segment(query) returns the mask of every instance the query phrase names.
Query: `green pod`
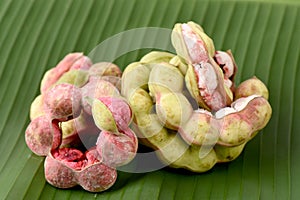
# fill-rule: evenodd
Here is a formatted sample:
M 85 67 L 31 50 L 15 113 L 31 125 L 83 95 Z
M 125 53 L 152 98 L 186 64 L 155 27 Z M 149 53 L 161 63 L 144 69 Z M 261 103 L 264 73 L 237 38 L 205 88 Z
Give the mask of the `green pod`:
M 266 99 L 260 96 L 253 95 L 246 98 L 241 98 L 233 102 L 231 109 L 225 109 L 220 110 L 216 113 L 216 117 L 214 122 L 214 126 L 219 130 L 219 139 L 218 143 L 222 145 L 229 146 L 236 146 L 248 141 L 256 135 L 258 131 L 265 127 L 271 118 L 272 110 L 270 105 Z
M 112 113 L 103 102 L 97 99 L 93 99 L 92 102 L 92 115 L 96 125 L 99 129 L 109 131 L 114 133 L 118 133 L 118 130 L 117 125 Z
M 157 94 L 173 92 L 182 92 L 184 84 L 184 78 L 179 69 L 172 65 L 167 63 L 162 63 L 158 64 L 152 64 L 152 69 L 149 76 L 149 83 L 148 83 L 150 94 L 151 95 L 155 97 L 156 95 Z
M 153 51 L 151 51 L 151 52 L 143 56 L 140 61 L 142 63 L 155 63 L 168 62 L 176 55 L 167 52 Z
M 30 119 L 32 120 L 36 118 L 45 114 L 43 106 L 43 95 L 39 94 L 41 95 L 39 95 L 35 98 L 31 104 L 30 109 Z
M 128 100 L 132 110 L 137 116 L 145 114 L 149 114 L 153 106 L 153 102 L 152 99 L 148 93 L 144 90 L 140 88 L 137 88 L 132 94 Z
M 152 129 L 157 133 L 150 137 L 147 137 L 147 145 L 155 149 L 157 149 L 156 153 L 162 162 L 172 167 L 177 168 L 184 168 L 196 172 L 203 172 L 207 171 L 213 167 L 217 162 L 217 157 L 213 149 L 206 154 L 205 156 L 200 158 L 199 154 L 200 150 L 200 147 L 190 146 L 184 142 L 176 132 L 172 131 L 160 126 L 157 124 L 153 123 Z
M 85 70 L 75 70 L 73 69 L 63 74 L 58 80 L 55 84 L 56 85 L 63 83 L 68 83 L 74 85 L 78 87 L 81 87 L 87 83 L 89 78 L 88 72 Z
M 162 94 L 157 94 L 156 103 L 156 110 L 158 117 L 163 125 L 168 128 L 175 130 L 176 130 L 181 126 L 188 121 L 191 115 L 192 115 L 193 109 L 191 105 L 185 96 L 181 93 L 160 93 Z
M 204 146 L 213 145 L 217 142 L 218 138 L 218 131 L 212 126 L 210 122 L 212 118 L 212 115 L 208 112 L 204 110 L 196 110 L 198 111 L 194 111 L 192 115 L 188 121 L 179 128 L 179 132 L 183 139 L 189 144 L 197 145 L 199 146 L 206 145 Z
M 188 65 L 184 62 L 183 58 L 182 60 L 179 56 L 175 56 L 168 62 L 172 65 L 176 66 L 185 77 L 188 67 Z
M 177 168 L 184 168 L 194 172 L 205 172 L 211 169 L 217 162 L 218 161 L 217 156 L 214 150 L 212 149 L 205 154 L 205 156 L 200 155 L 201 149 L 201 147 L 197 146 L 189 146 L 189 147 L 180 158 L 171 164 L 172 167 Z
M 218 160 L 218 162 L 229 162 L 235 159 L 240 155 L 244 148 L 246 144 L 247 143 L 243 143 L 237 146 L 232 147 L 224 146 L 216 144 L 214 147 L 214 149 L 216 153 Z
M 268 89 L 264 83 L 256 77 L 255 76 L 251 78 L 242 82 L 236 89 L 235 92 L 235 99 L 238 99 L 242 97 L 247 97 L 253 95 L 258 95 L 262 96 L 266 99 L 268 99 L 269 95 Z
M 136 62 L 127 66 L 123 74 L 122 79 L 122 83 L 121 94 L 128 99 L 129 99 L 132 94 L 133 93 L 134 93 L 136 89 L 140 88 L 147 89 L 148 87 L 148 82 L 150 73 L 150 69 L 145 65 L 138 62 Z
M 92 65 L 89 70 L 89 75 L 94 76 L 108 76 L 121 77 L 122 73 L 122 72 L 119 67 L 115 64 L 108 62 L 100 62 Z

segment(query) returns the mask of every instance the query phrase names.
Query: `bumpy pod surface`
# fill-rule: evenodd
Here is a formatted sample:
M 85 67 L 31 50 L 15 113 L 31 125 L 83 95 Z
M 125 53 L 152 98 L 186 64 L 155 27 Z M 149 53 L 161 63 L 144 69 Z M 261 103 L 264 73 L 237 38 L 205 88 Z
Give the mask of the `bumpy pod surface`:
M 68 55 L 55 67 L 46 72 L 41 84 L 41 94 L 33 100 L 30 110 L 30 119 L 32 120 L 26 129 L 25 138 L 27 145 L 32 152 L 40 156 L 46 156 L 44 166 L 45 177 L 48 183 L 59 188 L 68 188 L 79 185 L 84 189 L 91 192 L 100 192 L 108 189 L 114 184 L 117 178 L 117 174 L 116 167 L 124 165 L 128 163 L 135 157 L 138 144 L 136 134 L 129 128 L 132 118 L 132 112 L 127 102 L 120 95 L 121 71 L 116 64 L 108 63 L 96 63 L 93 66 L 89 58 L 80 53 L 73 53 Z
M 71 53 L 67 55 L 55 66 L 55 67 L 48 70 L 45 74 L 41 82 L 41 93 L 45 92 L 55 84 L 64 74 L 65 73 L 72 69 L 83 69 L 87 70 L 92 64 L 91 60 L 87 57 L 85 56 L 81 53 Z
M 131 108 L 130 108 L 128 103 L 122 98 L 110 97 L 101 97 L 98 99 L 94 99 L 92 105 L 92 112 L 95 122 L 95 124 L 100 128 L 98 129 L 110 131 L 117 133 L 119 129 L 120 130 L 125 130 L 128 126 L 131 121 L 132 117 Z
M 154 149 L 161 160 L 172 167 L 186 169 L 197 172 L 204 172 L 212 168 L 216 163 L 229 162 L 238 157 L 246 144 L 250 140 L 262 129 L 266 126 L 271 117 L 272 110 L 267 98 L 268 91 L 263 83 L 257 80 L 251 80 L 236 87 L 234 80 L 237 68 L 231 51 L 215 51 L 212 39 L 208 37 L 200 26 L 192 22 L 184 24 L 176 24 L 171 39 L 177 55 L 173 55 L 156 52 L 151 52 L 143 57 L 139 62 L 132 63 L 125 69 L 122 79 L 122 95 L 126 97 L 132 109 L 134 117 L 134 130 L 138 135 L 141 143 Z M 136 82 L 132 77 L 137 77 Z
M 101 62 L 99 63 L 93 64 L 89 70 L 89 74 L 92 76 L 108 76 L 121 77 L 122 73 L 122 72 L 118 66 L 112 63 L 106 62 Z
M 128 163 L 135 157 L 137 150 L 138 144 L 136 136 L 133 131 L 128 127 L 132 119 L 132 113 L 131 109 L 129 105 L 123 98 L 117 97 L 101 97 L 101 98 L 93 100 L 92 109 L 92 114 L 96 125 L 102 131 L 99 136 L 96 144 L 98 152 L 102 155 L 104 163 L 111 167 L 118 167 L 124 165 Z
M 95 149 L 91 149 L 84 154 L 80 151 L 76 149 L 68 148 L 62 148 L 51 152 L 51 153 L 46 159 L 44 164 L 46 180 L 52 185 L 59 188 L 69 188 L 74 186 L 79 185 L 88 191 L 93 192 L 100 192 L 105 190 L 112 186 L 116 182 L 117 174 L 116 170 L 105 165 L 101 161 L 101 157 Z
M 235 94 L 235 98 L 238 99 L 238 98 L 251 96 L 253 94 L 261 95 L 262 96 L 266 99 L 270 98 L 269 97 L 269 93 L 267 88 L 263 82 L 256 77 L 253 77 L 247 80 L 246 80 L 239 85 L 236 89 Z
M 113 84 L 98 77 L 94 77 L 96 78 L 91 78 L 88 83 L 81 88 L 82 96 L 82 106 L 85 112 L 90 115 L 92 114 L 91 99 L 97 99 L 102 97 L 113 96 L 120 96 L 120 92 L 119 91 Z
M 75 86 L 71 84 L 66 83 L 62 83 L 62 84 L 57 85 L 52 88 L 48 91 L 46 93 L 44 99 L 44 109 L 47 114 L 53 119 L 56 119 L 60 121 L 66 121 L 71 118 L 75 118 L 79 116 L 81 107 L 80 108 L 81 100 L 81 94 L 80 89 Z
M 31 149 L 31 151 L 38 155 L 42 156 L 46 156 L 51 150 L 56 148 L 60 146 L 61 140 L 61 131 L 58 124 L 58 121 L 49 119 L 46 115 L 42 115 L 32 120 L 28 126 L 25 133 L 25 138 L 27 146 Z
M 134 158 L 137 151 L 138 144 L 137 139 L 135 135 L 132 130 L 128 128 L 128 129 L 123 131 L 122 134 L 117 134 L 119 135 L 106 131 L 102 131 L 99 136 L 96 145 L 97 143 L 97 151 L 102 153 L 101 154 L 103 159 L 103 164 L 104 162 L 107 166 L 114 167 L 118 167 L 124 165 L 128 163 Z

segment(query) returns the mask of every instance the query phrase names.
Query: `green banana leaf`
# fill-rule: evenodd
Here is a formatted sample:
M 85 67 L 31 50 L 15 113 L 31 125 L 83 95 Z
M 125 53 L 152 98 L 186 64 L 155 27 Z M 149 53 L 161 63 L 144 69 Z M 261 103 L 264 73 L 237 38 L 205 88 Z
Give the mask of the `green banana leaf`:
M 211 1 L 189 0 L 106 0 L 0 0 L 0 160 L 0 199 L 161 199 L 300 199 L 300 75 L 300 2 L 296 0 L 269 1 L 225 1 L 219 0 Z M 214 39 L 216 49 L 224 50 L 231 49 L 235 57 L 239 69 L 236 79 L 237 83 L 256 75 L 267 85 L 270 91 L 270 103 L 273 109 L 273 115 L 268 125 L 251 141 L 246 146 L 242 154 L 234 161 L 224 164 L 218 164 L 210 171 L 200 174 L 166 168 L 146 173 L 134 173 L 118 172 L 119 176 L 115 185 L 110 189 L 101 193 L 89 193 L 78 187 L 70 189 L 56 189 L 45 181 L 43 171 L 43 158 L 34 155 L 25 144 L 24 133 L 29 121 L 29 110 L 31 102 L 39 92 L 39 85 L 44 72 L 54 65 L 68 53 L 78 51 L 88 54 L 93 48 L 106 39 L 124 31 L 141 27 L 161 27 L 171 29 L 176 22 L 185 22 L 192 20 L 203 26 L 205 32 Z M 117 59 L 117 64 L 123 69 L 131 62 L 140 58 L 147 51 L 137 50 Z

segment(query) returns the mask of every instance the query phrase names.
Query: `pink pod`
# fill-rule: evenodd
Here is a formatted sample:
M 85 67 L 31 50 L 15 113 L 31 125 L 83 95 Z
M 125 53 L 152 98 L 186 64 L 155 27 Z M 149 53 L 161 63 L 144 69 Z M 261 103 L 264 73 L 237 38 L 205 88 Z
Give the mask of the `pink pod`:
M 92 62 L 87 56 L 83 56 L 74 63 L 72 65 L 70 68 L 70 70 L 74 69 L 79 70 L 89 70 L 93 63 Z
M 94 148 L 93 148 L 88 151 L 85 154 L 87 161 L 86 165 L 80 172 L 76 173 L 76 175 L 77 183 L 86 190 L 92 192 L 100 192 L 109 189 L 115 182 L 117 178 L 117 173 L 116 169 L 110 167 L 103 164 L 101 155 L 99 155 L 96 149 Z
M 81 108 L 80 104 L 81 100 L 81 93 L 80 89 L 75 86 L 71 84 L 66 83 L 62 83 L 62 84 L 57 85 L 52 88 L 48 91 L 46 92 L 44 100 L 44 109 L 46 113 L 47 114 L 48 114 L 50 118 L 59 120 L 60 121 L 66 121 L 70 119 L 75 118 L 80 115 Z
M 58 122 L 57 120 L 52 120 L 46 116 L 42 115 L 32 120 L 30 124 L 28 126 L 25 133 L 25 140 L 27 145 L 33 153 L 34 153 L 40 156 L 44 156 L 48 155 L 51 150 L 56 148 L 60 146 L 61 140 L 61 131 L 59 127 Z
M 116 64 L 108 62 L 98 62 L 100 63 L 96 63 L 90 67 L 89 72 L 90 75 L 93 76 L 97 76 L 99 77 L 104 76 L 108 76 L 121 77 L 122 76 L 122 72 L 121 70 Z
M 90 98 L 95 98 L 97 99 L 101 97 L 110 96 L 120 96 L 120 92 L 118 90 L 114 85 L 107 81 L 100 79 L 102 78 L 96 77 L 92 77 L 94 78 L 90 78 L 88 83 L 81 88 L 82 96 L 82 107 L 85 112 L 90 115 L 92 114 L 90 102 L 89 103 Z
M 116 134 L 106 131 L 102 131 L 99 136 L 97 140 L 96 146 L 98 153 L 102 156 L 103 162 L 107 165 L 111 167 L 118 167 L 124 165 L 128 163 L 135 157 L 137 150 L 138 144 L 136 136 L 130 128 L 128 128 L 124 131 L 125 132 L 120 134 Z
M 77 184 L 74 174 L 74 171 L 68 166 L 61 162 L 62 161 L 57 160 L 50 155 L 46 157 L 44 164 L 44 171 L 47 182 L 56 187 L 61 188 L 70 188 L 76 186 Z
M 89 69 L 89 68 L 92 64 L 92 63 L 89 58 L 83 55 L 83 53 L 71 53 L 67 55 L 54 67 L 47 72 L 46 72 L 41 83 L 41 91 L 42 95 L 44 93 L 52 87 L 59 79 L 63 74 L 71 69 Z
M 70 188 L 79 185 L 88 191 L 93 192 L 99 192 L 105 190 L 109 188 L 115 183 L 117 176 L 116 170 L 105 165 L 101 161 L 101 157 L 94 148 L 90 149 L 84 154 L 80 151 L 76 149 L 72 148 L 64 148 L 52 151 L 52 154 L 48 155 L 45 161 L 44 165 L 45 171 L 45 175 L 47 182 L 56 187 L 61 188 Z
M 199 145 L 197 146 L 206 145 L 210 145 L 214 144 L 217 139 L 218 135 L 218 134 L 215 130 L 215 128 L 211 125 L 212 115 L 211 113 L 203 109 L 199 109 L 195 111 L 194 111 L 188 121 L 179 128 L 179 132 L 181 136 L 185 141 L 188 144 Z
M 106 105 L 106 106 L 111 112 L 118 128 L 120 130 L 126 130 L 132 119 L 132 113 L 131 109 L 129 105 L 123 98 L 107 97 L 100 97 L 99 99 L 102 103 Z

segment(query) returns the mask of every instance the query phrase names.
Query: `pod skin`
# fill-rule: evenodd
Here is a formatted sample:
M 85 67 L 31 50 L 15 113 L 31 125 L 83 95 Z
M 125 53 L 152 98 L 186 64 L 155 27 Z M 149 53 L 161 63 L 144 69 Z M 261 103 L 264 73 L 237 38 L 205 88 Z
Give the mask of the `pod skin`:
M 116 135 L 116 134 L 106 131 L 102 131 L 99 136 L 97 140 L 96 146 L 97 150 L 102 157 L 102 162 L 106 165 L 113 168 L 118 167 L 124 165 L 128 163 L 135 157 L 137 150 L 138 144 L 136 136 L 130 128 L 126 128 L 128 129 L 121 131 L 121 134 Z
M 128 104 L 125 100 L 121 98 L 109 97 L 100 97 L 102 98 L 92 100 L 92 115 L 94 119 L 96 125 L 99 129 L 114 132 L 112 133 L 118 134 L 119 129 L 120 130 L 125 130 L 128 126 L 132 120 L 132 116 L 131 109 Z
M 151 52 L 142 57 L 140 61 L 142 63 L 157 63 L 168 62 L 176 55 L 167 52 L 151 51 Z
M 260 80 L 256 77 L 255 76 L 251 78 L 242 82 L 236 89 L 235 94 L 235 99 L 238 99 L 242 97 L 247 97 L 255 94 L 258 95 L 262 96 L 266 99 L 268 100 L 269 96 L 269 93 L 267 88 L 265 84 Z
M 84 154 L 78 150 L 70 148 L 64 148 L 52 152 L 48 157 L 47 155 L 44 165 L 45 175 L 47 182 L 56 187 L 61 188 L 70 188 L 79 185 L 86 190 L 92 192 L 100 192 L 106 190 L 112 186 L 115 182 L 117 177 L 117 173 L 115 169 L 106 166 L 101 162 L 101 158 L 95 149 L 91 149 Z
M 218 111 L 215 116 L 213 116 L 206 112 L 195 112 L 191 118 L 179 131 L 181 135 L 187 143 L 197 145 L 210 145 L 211 143 L 204 139 L 208 138 L 206 137 L 212 138 L 213 142 L 215 137 L 219 139 L 214 141 L 224 146 L 236 146 L 246 142 L 253 137 L 251 135 L 256 133 L 266 125 L 270 119 L 272 111 L 270 106 L 267 100 L 262 97 L 253 95 L 247 98 L 240 99 L 233 103 L 231 108 L 225 108 Z
M 108 76 L 121 77 L 122 73 L 122 72 L 118 66 L 112 63 L 108 62 L 98 62 L 100 63 L 96 63 L 91 66 L 88 71 L 91 77 L 92 76 L 97 76 L 101 77 L 104 76 Z
M 53 68 L 52 68 L 46 72 L 41 82 L 41 84 L 40 89 L 42 94 L 44 93 L 56 83 L 61 77 L 65 72 L 67 72 L 72 69 L 89 69 L 89 68 L 92 64 L 91 60 L 87 57 L 82 54 L 84 53 L 71 53 L 67 55 Z
M 31 104 L 30 111 L 30 120 L 32 120 L 36 118 L 45 114 L 44 112 L 43 103 L 43 97 L 41 94 L 39 95 L 35 98 Z
M 62 83 L 62 84 L 57 85 L 52 88 L 46 92 L 44 99 L 44 109 L 47 115 L 49 115 L 52 119 L 56 119 L 60 121 L 67 121 L 68 119 L 75 118 L 80 115 L 81 103 L 81 92 L 79 88 L 71 84 L 66 83 Z
M 81 88 L 81 92 L 82 96 L 81 103 L 83 109 L 87 114 L 91 115 L 92 113 L 92 108 L 89 101 L 91 100 L 89 99 L 98 99 L 98 98 L 111 96 L 118 97 L 120 96 L 120 93 L 118 89 L 111 83 L 102 79 L 99 77 L 92 77 L 94 78 L 90 78 L 89 82 Z
M 155 97 L 157 94 L 173 92 L 182 92 L 184 83 L 184 78 L 181 73 L 177 68 L 170 64 L 166 63 L 162 63 L 158 64 L 153 64 L 152 70 L 151 71 L 149 75 L 149 83 L 148 83 L 150 94 Z
M 139 62 L 135 62 L 133 63 L 132 63 L 126 67 L 122 77 L 122 84 L 121 93 L 125 98 L 129 99 L 132 94 L 135 90 L 139 88 L 144 88 L 142 89 L 148 88 L 149 75 L 151 70 L 150 70 L 148 66 Z
M 190 103 L 189 102 L 182 93 L 162 93 L 160 94 L 156 94 L 156 110 L 158 117 L 163 125 L 168 128 L 175 130 L 177 130 L 180 126 L 188 121 L 193 111 L 193 109 Z
M 53 120 L 53 121 L 45 115 L 42 115 L 32 120 L 28 126 L 25 132 L 25 140 L 27 145 L 30 149 L 33 152 L 37 155 L 42 156 L 46 156 L 51 150 L 57 148 L 60 144 L 62 139 L 61 133 L 62 135 L 61 130 L 59 127 L 58 122 L 57 120 Z

